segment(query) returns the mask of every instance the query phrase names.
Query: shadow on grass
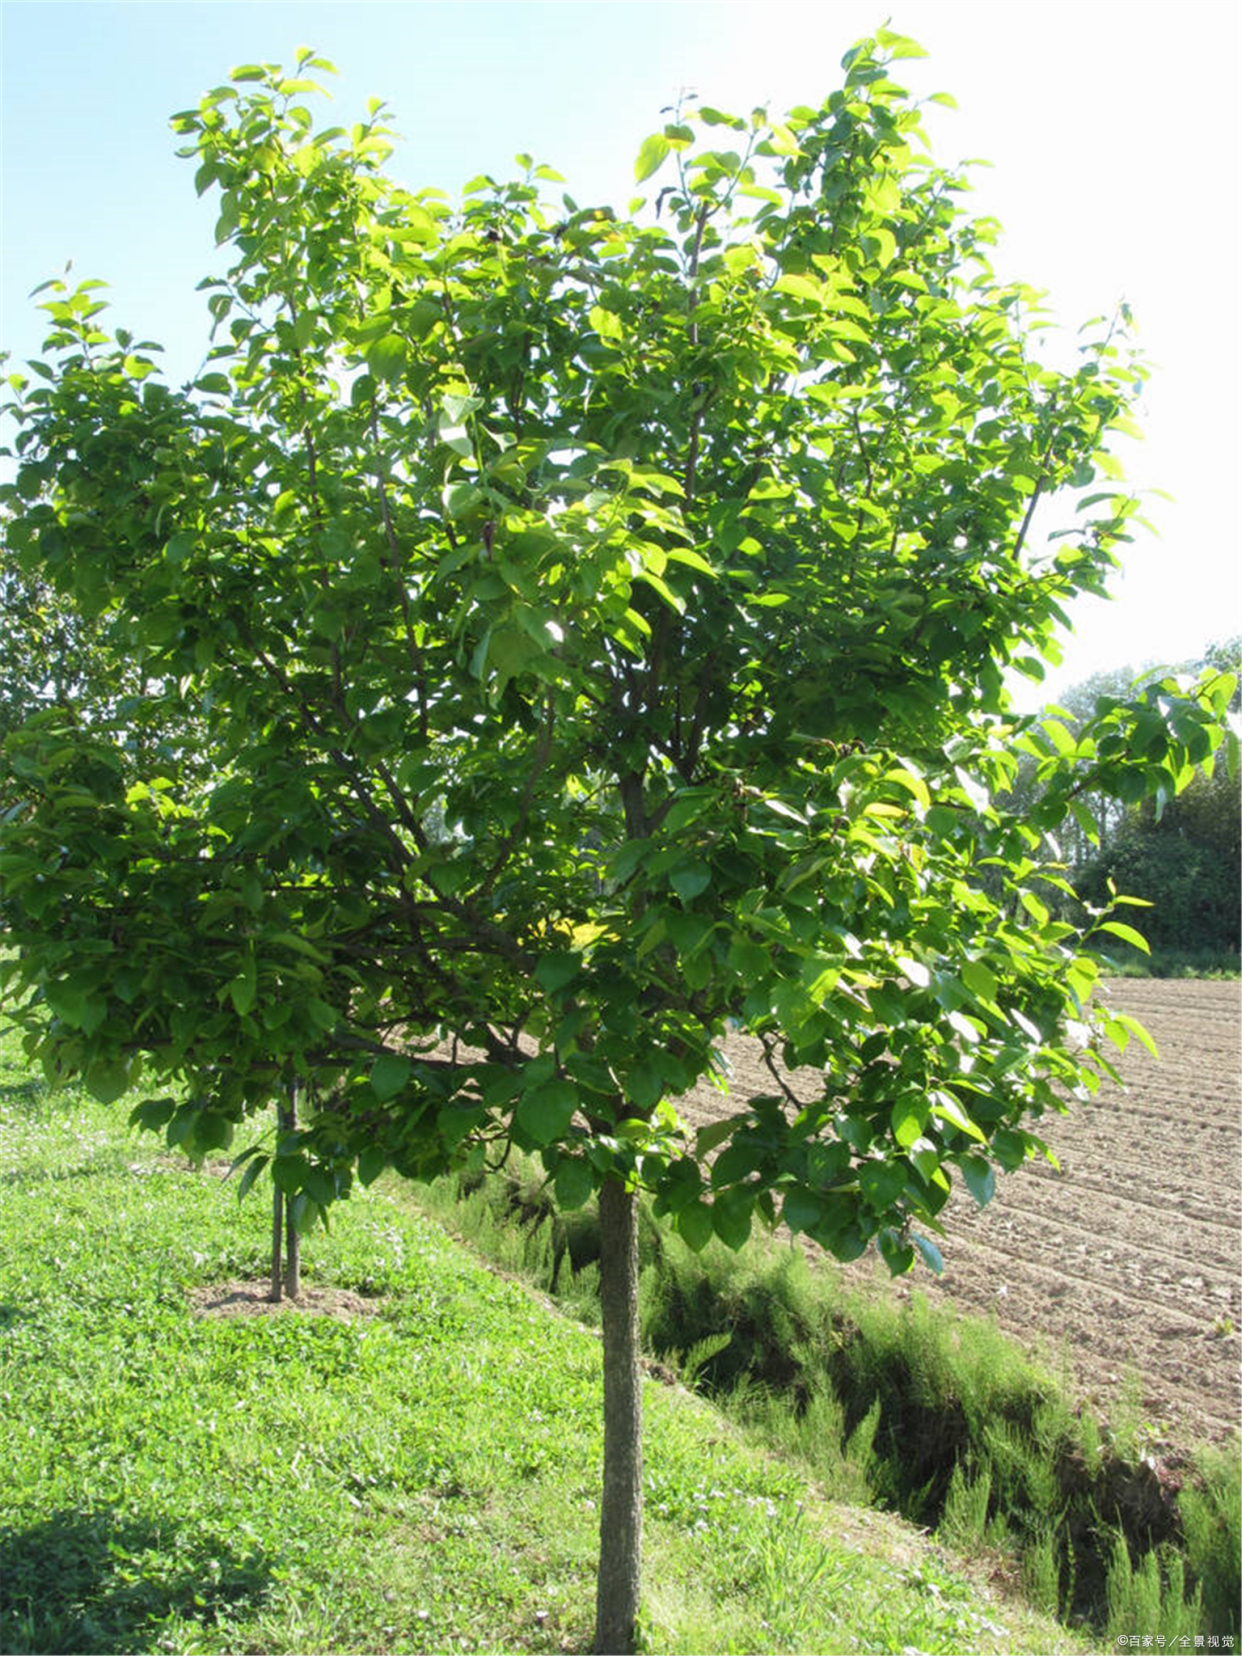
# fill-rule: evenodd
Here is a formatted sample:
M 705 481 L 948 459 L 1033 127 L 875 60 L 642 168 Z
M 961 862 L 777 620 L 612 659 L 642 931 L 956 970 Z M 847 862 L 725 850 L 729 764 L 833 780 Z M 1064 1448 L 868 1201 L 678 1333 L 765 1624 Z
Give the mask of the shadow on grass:
M 104 1176 L 115 1176 L 127 1170 L 127 1164 L 121 1156 L 112 1152 L 104 1152 L 87 1161 L 63 1168 L 33 1166 L 17 1168 L 0 1175 L 0 1186 L 21 1188 L 50 1183 L 65 1183 Z
M 8 1075 L 18 1072 L 7 1065 L 3 1073 L 6 1078 L 0 1082 L 0 1103 L 10 1105 L 37 1119 L 50 1115 L 59 1103 L 78 1102 L 76 1092 L 65 1089 L 55 1089 L 41 1076 L 27 1076 L 20 1080 L 8 1080 Z
M 262 1602 L 270 1586 L 270 1561 L 258 1551 L 239 1556 L 206 1535 L 188 1535 L 174 1525 L 123 1519 L 105 1510 L 81 1512 L 66 1508 L 26 1527 L 0 1524 L 0 1649 L 7 1653 L 107 1653 L 149 1648 L 153 1631 L 172 1617 L 209 1626 L 228 1621 L 236 1610 Z

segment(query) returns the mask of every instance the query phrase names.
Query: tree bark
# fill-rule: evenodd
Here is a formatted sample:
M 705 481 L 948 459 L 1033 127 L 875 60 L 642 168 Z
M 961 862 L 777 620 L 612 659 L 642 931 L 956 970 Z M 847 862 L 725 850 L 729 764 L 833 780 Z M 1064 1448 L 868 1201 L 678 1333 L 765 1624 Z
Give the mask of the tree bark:
M 286 1203 L 285 1264 L 284 1290 L 287 1298 L 296 1299 L 300 1296 L 300 1235 L 294 1223 L 294 1203 L 290 1200 Z M 292 1131 L 297 1125 L 297 1085 L 290 1085 L 287 1106 L 277 1108 L 281 1133 Z
M 593 1649 L 600 1656 L 628 1656 L 634 1650 L 640 1587 L 642 1500 L 642 1422 L 639 1360 L 637 1195 L 616 1178 L 608 1178 L 599 1194 L 600 1240 L 600 1300 L 603 1326 L 604 1456 L 596 1625 Z
M 282 1240 L 284 1224 L 283 1203 L 283 1196 L 280 1188 L 273 1183 L 273 1209 L 270 1300 L 276 1303 L 281 1301 L 283 1293 L 282 1251 Z

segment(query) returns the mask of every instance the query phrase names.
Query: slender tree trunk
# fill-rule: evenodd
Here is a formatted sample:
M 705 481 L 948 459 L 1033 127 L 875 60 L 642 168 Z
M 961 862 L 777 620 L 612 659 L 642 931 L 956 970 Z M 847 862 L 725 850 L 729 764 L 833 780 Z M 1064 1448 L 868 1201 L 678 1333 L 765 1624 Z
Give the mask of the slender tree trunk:
M 283 1291 L 282 1253 L 283 1219 L 283 1196 L 281 1190 L 273 1182 L 273 1210 L 270 1300 L 277 1303 L 281 1302 Z
M 642 1502 L 642 1423 L 639 1363 L 637 1195 L 613 1177 L 600 1190 L 600 1300 L 603 1326 L 604 1456 L 596 1626 L 593 1650 L 601 1656 L 628 1656 L 634 1649 L 640 1586 Z
M 294 1205 L 291 1201 L 286 1204 L 285 1273 L 285 1293 L 288 1298 L 297 1299 L 300 1295 L 300 1235 L 294 1223 Z M 281 1133 L 292 1131 L 297 1125 L 297 1085 L 290 1085 L 287 1106 L 277 1108 Z

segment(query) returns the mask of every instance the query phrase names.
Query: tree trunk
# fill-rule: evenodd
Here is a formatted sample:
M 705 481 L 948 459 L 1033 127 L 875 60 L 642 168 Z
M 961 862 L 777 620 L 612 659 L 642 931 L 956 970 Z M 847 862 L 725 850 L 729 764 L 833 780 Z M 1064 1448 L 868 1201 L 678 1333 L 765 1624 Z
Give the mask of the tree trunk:
M 273 1211 L 270 1300 L 277 1303 L 281 1302 L 283 1290 L 282 1255 L 283 1217 L 283 1196 L 280 1188 L 273 1183 Z
M 294 1202 L 290 1201 L 286 1204 L 285 1271 L 285 1293 L 288 1298 L 297 1299 L 300 1295 L 300 1235 L 294 1223 Z M 297 1123 L 297 1085 L 290 1085 L 288 1106 L 277 1108 L 281 1133 L 293 1131 Z
M 593 1650 L 601 1656 L 628 1656 L 634 1649 L 640 1586 L 642 1502 L 642 1423 L 639 1363 L 637 1195 L 613 1177 L 603 1184 L 599 1197 L 600 1239 L 600 1301 L 603 1327 L 604 1457 L 596 1626 Z

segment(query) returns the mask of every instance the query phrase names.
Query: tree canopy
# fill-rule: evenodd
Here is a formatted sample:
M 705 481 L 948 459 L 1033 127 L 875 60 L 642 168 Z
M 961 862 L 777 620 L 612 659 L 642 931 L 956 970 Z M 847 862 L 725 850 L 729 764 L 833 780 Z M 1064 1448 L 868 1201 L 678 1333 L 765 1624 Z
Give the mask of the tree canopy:
M 987 1201 L 994 1173 L 1044 1151 L 1026 1118 L 1096 1088 L 1134 1024 L 1092 1000 L 1100 969 L 1091 942 L 1131 928 L 1104 911 L 1079 928 L 1049 912 L 1064 875 L 1040 847 L 1085 786 L 1171 798 L 1221 746 L 1228 674 L 1110 705 L 1079 732 L 1012 713 L 1003 676 L 1013 663 L 1035 673 L 1074 594 L 1103 591 L 1134 510 L 1105 447 L 1144 378 L 1119 319 L 1088 325 L 1072 372 L 1040 365 L 1038 296 L 991 273 L 993 226 L 964 212 L 965 179 L 925 156 L 918 110 L 889 72 L 914 45 L 884 31 L 847 52 L 841 88 L 780 118 L 688 104 L 642 145 L 635 174 L 658 193 L 626 211 L 579 204 L 550 167 L 520 155 L 515 179 L 474 179 L 459 202 L 393 182 L 383 106 L 354 128 L 316 131 L 310 101 L 330 65 L 302 51 L 294 71 L 249 64 L 174 120 L 234 263 L 205 285 L 214 341 L 193 385 L 165 385 L 152 347 L 102 325 L 96 284 L 50 284 L 48 361 L 11 377 L 17 480 L 3 490 L 8 556 L 93 616 L 113 658 L 142 664 L 142 691 L 118 710 L 41 712 L 5 744 L 20 802 L 0 831 L 10 1003 L 50 1074 L 80 1073 L 103 1098 L 146 1085 L 135 1119 L 197 1155 L 230 1145 L 240 1124 L 296 1080 L 315 1078 L 317 1104 L 296 1129 L 250 1154 L 247 1183 L 267 1161 L 302 1225 L 384 1166 L 418 1178 L 512 1142 L 541 1156 L 562 1204 L 605 1203 L 606 1386 L 635 1431 L 632 1327 L 625 1323 L 635 1189 L 646 1189 L 691 1245 L 743 1242 L 757 1214 L 852 1258 L 873 1243 L 895 1272 L 940 1257 L 933 1237 L 954 1176 Z M 716 1042 L 731 1019 L 765 1045 L 773 1085 L 696 1138 L 681 1127 L 673 1100 L 718 1065 Z M 996 804 L 1023 748 L 1040 760 L 1031 822 Z M 637 1563 L 626 1591 L 601 1597 L 600 1648 L 629 1647 Z M 820 1071 L 821 1096 L 801 1105 L 784 1080 L 790 1064 Z M 1072 524 L 1036 546 L 1036 508 L 1051 498 Z M 638 1500 L 632 1456 L 609 1505 L 604 1528 Z M 193 744 L 132 739 L 193 724 Z

